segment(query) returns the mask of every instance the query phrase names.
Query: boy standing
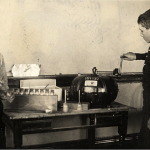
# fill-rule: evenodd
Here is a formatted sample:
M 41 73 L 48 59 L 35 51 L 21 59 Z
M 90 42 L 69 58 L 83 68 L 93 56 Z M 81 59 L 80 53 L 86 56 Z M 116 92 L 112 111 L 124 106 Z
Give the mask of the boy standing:
M 143 114 L 142 123 L 139 135 L 139 148 L 144 148 L 149 149 L 150 147 L 150 48 L 149 46 L 148 52 L 142 54 L 129 52 L 125 54 L 123 54 L 124 58 L 124 60 L 130 60 L 128 61 L 137 60 L 145 60 L 144 66 L 143 69 L 143 82 L 142 80 L 143 86 Z M 150 43 L 150 9 L 144 13 L 139 16 L 137 21 L 139 26 L 140 33 L 144 40 L 148 43 Z

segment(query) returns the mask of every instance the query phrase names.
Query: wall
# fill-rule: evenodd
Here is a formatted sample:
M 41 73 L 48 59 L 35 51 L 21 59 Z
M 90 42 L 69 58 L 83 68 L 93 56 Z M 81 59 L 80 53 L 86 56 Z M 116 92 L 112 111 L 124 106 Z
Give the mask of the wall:
M 111 71 L 115 68 L 119 68 L 120 59 L 120 55 L 129 51 L 136 52 L 146 52 L 148 47 L 147 43 L 140 36 L 140 34 L 137 23 L 137 19 L 139 15 L 149 9 L 150 1 L 146 0 L 135 0 L 131 1 L 121 0 L 43 0 L 0 0 L 0 25 L 1 29 L 0 36 L 0 46 L 1 44 L 0 52 L 4 55 L 8 76 L 11 75 L 10 71 L 13 64 L 19 64 L 23 63 L 27 64 L 34 63 L 38 63 L 42 65 L 40 75 L 49 75 L 63 73 L 61 74 L 91 73 L 91 69 L 96 66 L 99 71 Z M 120 90 L 116 101 L 138 108 L 137 111 L 131 112 L 129 114 L 128 133 L 135 133 L 139 132 L 141 119 L 142 97 L 142 88 L 140 83 L 131 84 L 127 84 L 118 85 Z M 78 130 L 73 132 L 69 131 L 66 136 L 64 133 L 60 133 L 58 139 L 56 133 L 45 134 L 38 136 L 36 135 L 24 136 L 24 145 L 31 144 L 37 144 L 63 140 L 82 139 L 86 138 L 86 130 Z M 143 61 L 124 62 L 123 63 L 123 72 L 142 72 Z M 117 129 L 108 128 L 105 130 L 101 129 L 97 129 L 96 136 L 107 136 L 117 134 Z M 7 147 L 12 146 L 12 134 L 7 128 L 6 132 L 7 138 Z M 68 120 L 68 124 L 82 123 L 79 117 L 75 118 L 64 118 L 64 120 Z M 60 118 L 54 122 L 56 126 L 60 121 Z
M 10 0 L 0 0 L 0 25 L 1 29 L 0 36 L 0 46 L 1 44 L 0 52 L 4 55 L 7 71 L 11 70 L 12 64 L 31 63 L 40 63 L 42 66 L 40 74 L 57 74 L 61 73 L 65 74 L 80 73 L 91 73 L 92 67 L 97 67 L 99 71 L 111 71 L 115 68 L 119 67 L 120 57 L 123 53 L 130 51 L 137 52 L 143 52 L 147 51 L 147 45 L 140 35 L 137 23 L 137 19 L 139 15 L 149 9 L 150 1 L 142 0 L 127 1 L 123 0 L 105 0 L 107 1 L 99 0 Z M 123 71 L 137 71 L 141 73 L 143 62 L 125 62 L 123 66 Z M 8 75 L 12 75 L 9 72 Z

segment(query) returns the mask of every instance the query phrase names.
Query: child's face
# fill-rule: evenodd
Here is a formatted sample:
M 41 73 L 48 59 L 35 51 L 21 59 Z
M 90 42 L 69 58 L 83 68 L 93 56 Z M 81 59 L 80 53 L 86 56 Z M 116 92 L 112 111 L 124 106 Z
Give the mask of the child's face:
M 139 24 L 139 26 L 140 34 L 147 43 L 150 43 L 150 29 L 146 29 L 144 26 L 143 28 L 141 24 Z

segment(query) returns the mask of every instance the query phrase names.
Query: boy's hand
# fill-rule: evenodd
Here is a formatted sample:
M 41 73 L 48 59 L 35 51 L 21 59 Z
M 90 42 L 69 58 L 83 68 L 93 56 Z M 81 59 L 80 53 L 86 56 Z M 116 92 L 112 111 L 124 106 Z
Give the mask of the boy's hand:
M 0 79 L 0 86 L 3 86 L 4 82 L 3 80 L 1 81 Z
M 121 56 L 119 57 L 122 58 L 125 60 L 131 61 L 136 60 L 136 54 L 131 52 L 127 52 L 129 53 L 124 54 Z
M 7 90 L 6 94 L 7 98 L 7 101 L 10 103 L 12 103 L 15 98 L 15 95 L 13 91 L 11 90 Z
M 7 100 L 6 93 L 5 91 L 0 91 L 0 99 L 4 101 L 6 101 Z
M 12 90 L 9 90 L 5 91 L 0 91 L 0 99 L 4 101 L 8 101 L 9 103 L 13 102 L 13 101 L 15 97 L 15 95 L 13 91 Z

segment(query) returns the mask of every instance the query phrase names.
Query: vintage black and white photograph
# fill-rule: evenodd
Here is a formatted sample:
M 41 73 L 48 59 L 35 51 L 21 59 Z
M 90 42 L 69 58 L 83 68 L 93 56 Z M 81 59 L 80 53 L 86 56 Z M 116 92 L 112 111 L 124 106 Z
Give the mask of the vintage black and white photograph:
M 150 0 L 0 0 L 0 104 L 0 149 L 150 149 Z

